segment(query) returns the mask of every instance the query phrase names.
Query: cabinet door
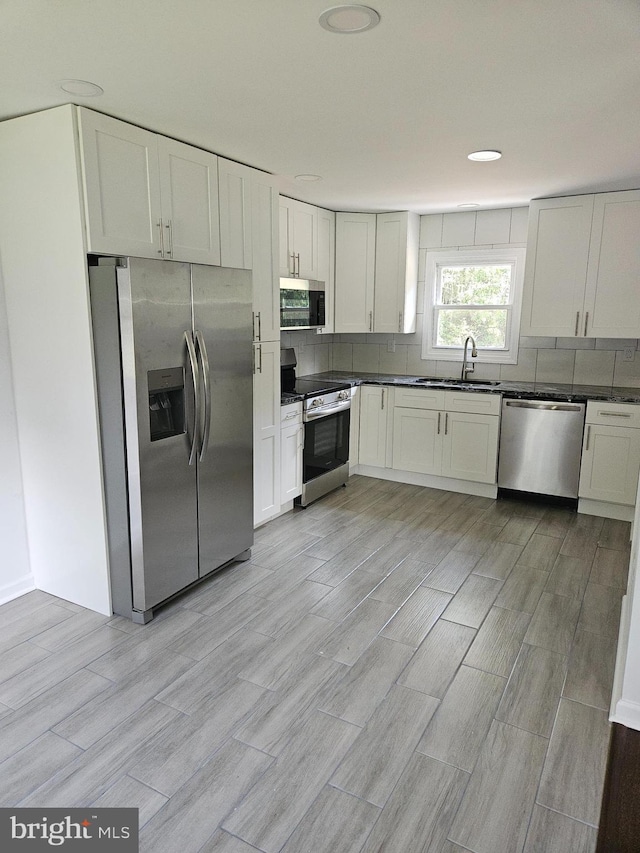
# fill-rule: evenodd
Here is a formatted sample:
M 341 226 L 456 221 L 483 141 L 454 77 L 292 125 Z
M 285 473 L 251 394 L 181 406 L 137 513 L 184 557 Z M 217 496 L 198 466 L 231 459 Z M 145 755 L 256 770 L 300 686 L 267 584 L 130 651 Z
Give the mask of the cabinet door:
M 252 269 L 251 196 L 251 184 L 252 168 L 218 157 L 220 229 L 221 266 Z
M 78 109 L 85 197 L 85 209 L 88 251 L 99 253 L 131 255 L 139 257 L 157 258 L 162 256 L 160 190 L 157 139 L 156 135 L 150 132 L 87 109 Z
M 159 157 L 165 257 L 176 260 L 220 266 L 220 231 L 219 222 L 217 157 L 210 153 L 158 135 L 157 139 Z
M 318 230 L 317 207 L 301 202 L 294 202 L 292 211 L 293 219 L 293 251 L 296 257 L 296 274 L 299 278 L 318 280 L 319 276 L 318 265 Z
M 278 513 L 280 509 L 280 360 L 279 343 L 275 342 L 254 344 L 254 524 L 258 525 L 266 521 Z
M 530 205 L 521 328 L 521 334 L 528 336 L 558 336 L 571 337 L 584 335 L 585 315 L 583 309 L 594 198 L 593 194 L 574 197 L 534 200 Z
M 319 334 L 333 333 L 334 329 L 334 305 L 335 283 L 335 213 L 324 209 L 318 209 L 317 213 L 318 237 L 318 280 L 325 282 L 325 325 L 317 330 Z
M 392 468 L 419 473 L 440 475 L 442 466 L 442 428 L 444 421 L 444 414 L 440 411 L 395 407 L 393 414 Z
M 639 296 L 640 274 L 640 190 L 597 194 L 595 198 L 585 304 L 588 320 L 585 315 L 586 334 L 590 337 L 636 338 L 640 336 L 640 300 Z
M 417 297 L 418 251 L 419 221 L 417 215 L 406 212 L 377 214 L 373 331 L 387 333 L 415 332 Z
M 364 214 L 336 213 L 336 263 L 335 286 L 335 314 L 334 329 L 336 333 L 353 333 L 373 331 L 373 303 L 375 259 L 376 214 Z
M 289 426 L 283 426 L 281 433 L 281 503 L 287 503 L 302 494 L 302 462 L 303 440 L 303 426 L 300 422 Z
M 254 170 L 252 175 L 251 192 L 252 220 L 253 297 L 254 323 L 254 340 L 259 341 L 280 341 L 279 283 L 277 274 L 278 230 L 278 195 L 271 177 L 265 173 Z
M 360 393 L 359 464 L 381 467 L 385 467 L 386 459 L 388 400 L 388 389 L 378 386 L 361 386 Z
M 450 412 L 445 412 L 444 417 L 444 430 L 442 464 L 442 475 L 447 477 L 491 484 L 496 482 L 499 427 L 499 418 L 495 416 Z
M 632 506 L 635 502 L 640 466 L 640 429 L 607 426 L 598 424 L 587 424 L 585 432 L 580 473 L 579 490 L 579 497 Z

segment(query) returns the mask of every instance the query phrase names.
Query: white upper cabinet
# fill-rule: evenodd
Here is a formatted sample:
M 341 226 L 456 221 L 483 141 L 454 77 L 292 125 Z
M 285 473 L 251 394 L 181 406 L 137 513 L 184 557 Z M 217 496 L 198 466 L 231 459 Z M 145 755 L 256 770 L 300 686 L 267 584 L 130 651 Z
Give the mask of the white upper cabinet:
M 319 208 L 317 212 L 318 218 L 318 280 L 325 282 L 325 325 L 317 330 L 319 334 L 330 333 L 334 332 L 334 311 L 335 277 L 335 212 Z
M 280 197 L 280 242 L 279 261 L 280 276 L 319 280 L 318 255 L 318 209 L 309 204 L 285 197 Z
M 336 333 L 373 332 L 373 297 L 375 260 L 376 214 L 344 213 L 337 212 L 336 217 L 336 262 L 335 285 L 335 308 L 334 329 Z
M 590 315 L 586 321 L 588 337 L 637 338 L 640 333 L 640 191 L 625 191 L 595 195 L 585 299 L 585 311 Z
M 362 332 L 399 333 L 415 331 L 417 292 L 419 218 L 417 214 L 400 212 L 385 214 L 337 213 L 336 220 L 335 332 Z
M 175 141 L 90 110 L 78 109 L 86 203 L 87 242 L 89 251 L 215 264 L 220 265 L 217 157 L 209 152 Z
M 637 296 L 640 279 L 640 243 L 638 239 L 640 224 L 640 190 L 531 201 L 521 328 L 521 334 L 531 336 L 591 337 L 640 337 L 640 301 Z
M 253 290 L 254 341 L 280 341 L 280 321 L 279 286 L 277 273 L 278 255 L 278 206 L 279 196 L 271 175 L 252 169 L 251 186 Z
M 162 256 L 162 220 L 157 142 L 155 134 L 90 110 L 78 109 L 86 205 L 87 248 L 90 252 L 113 254 L 129 254 L 141 257 L 156 258 Z
M 162 217 L 164 230 L 163 239 L 165 256 L 173 260 L 196 262 L 212 265 L 220 265 L 220 231 L 218 201 L 218 158 L 209 152 L 157 135 L 160 172 Z
M 251 193 L 252 169 L 236 162 L 218 158 L 221 261 L 222 266 L 248 269 L 252 269 L 252 228 Z
M 376 218 L 376 247 L 373 326 L 375 332 L 388 333 L 409 333 L 415 331 L 417 300 L 419 223 L 419 215 L 405 212 L 378 214 Z

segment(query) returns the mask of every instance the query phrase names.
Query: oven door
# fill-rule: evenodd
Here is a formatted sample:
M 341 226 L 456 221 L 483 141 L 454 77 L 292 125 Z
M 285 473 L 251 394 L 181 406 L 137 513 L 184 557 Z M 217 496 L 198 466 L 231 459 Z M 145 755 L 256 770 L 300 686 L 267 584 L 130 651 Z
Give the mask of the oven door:
M 307 483 L 347 463 L 349 458 L 349 442 L 350 408 L 305 422 L 304 427 L 303 476 L 303 483 Z

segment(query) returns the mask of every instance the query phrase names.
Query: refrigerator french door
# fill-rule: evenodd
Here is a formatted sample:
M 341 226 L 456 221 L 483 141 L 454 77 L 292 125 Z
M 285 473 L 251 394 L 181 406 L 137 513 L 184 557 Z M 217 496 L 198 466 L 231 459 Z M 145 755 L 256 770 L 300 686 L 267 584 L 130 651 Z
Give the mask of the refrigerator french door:
M 91 295 L 102 436 L 114 610 L 141 622 L 149 621 L 156 606 L 229 561 L 246 558 L 253 541 L 252 352 L 251 277 L 248 271 L 132 258 L 117 261 L 101 258 L 90 269 Z

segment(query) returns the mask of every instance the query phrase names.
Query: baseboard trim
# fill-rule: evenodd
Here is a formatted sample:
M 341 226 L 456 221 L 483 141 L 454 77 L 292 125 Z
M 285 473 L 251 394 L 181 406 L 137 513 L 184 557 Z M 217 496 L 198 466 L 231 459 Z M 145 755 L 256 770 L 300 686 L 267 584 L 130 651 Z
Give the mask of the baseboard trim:
M 365 465 L 358 465 L 353 473 L 386 480 L 440 489 L 465 494 L 491 498 L 497 498 L 497 485 L 481 483 L 431 475 Z
M 36 589 L 33 577 L 29 575 L 15 582 L 0 587 L 0 605 L 10 601 Z
M 580 498 L 578 502 L 578 513 L 594 515 L 612 519 L 630 522 L 633 521 L 634 513 L 634 507 L 630 506 L 617 504 L 596 500 Z

